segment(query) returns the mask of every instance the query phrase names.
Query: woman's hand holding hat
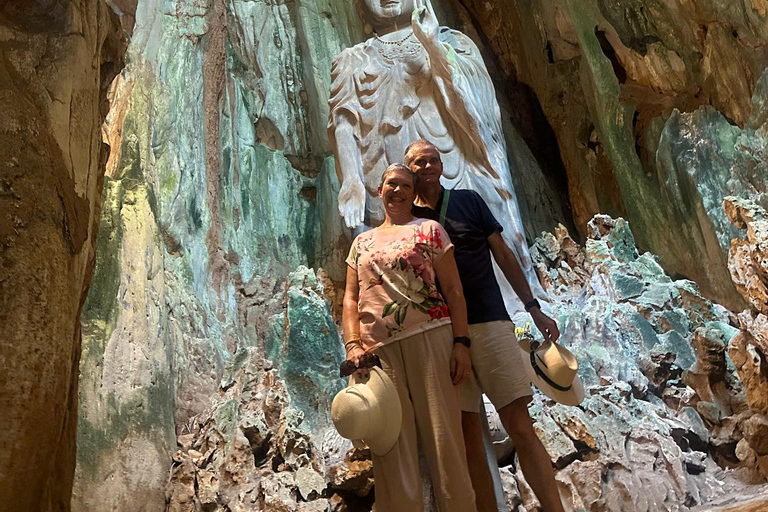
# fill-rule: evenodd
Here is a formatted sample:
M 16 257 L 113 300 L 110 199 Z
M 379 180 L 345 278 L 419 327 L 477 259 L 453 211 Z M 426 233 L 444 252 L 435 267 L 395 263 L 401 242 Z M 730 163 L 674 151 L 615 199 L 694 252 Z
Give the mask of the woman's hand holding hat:
M 361 359 L 366 353 L 363 348 L 359 345 L 355 344 L 347 344 L 347 359 L 353 362 L 358 369 L 361 365 Z M 355 376 L 366 381 L 369 377 L 370 370 L 366 368 L 361 368 L 355 371 Z

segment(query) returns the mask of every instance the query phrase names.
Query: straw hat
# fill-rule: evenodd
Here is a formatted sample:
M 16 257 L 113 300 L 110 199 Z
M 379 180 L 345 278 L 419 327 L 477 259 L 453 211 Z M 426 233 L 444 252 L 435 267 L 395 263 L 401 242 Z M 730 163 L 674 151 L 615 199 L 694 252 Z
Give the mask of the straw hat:
M 370 378 L 366 383 L 357 382 L 354 374 L 350 380 L 350 386 L 338 393 L 332 402 L 331 413 L 332 420 L 338 432 L 342 437 L 352 440 L 356 447 L 361 448 L 367 445 L 375 455 L 384 455 L 391 450 L 400 434 L 402 419 L 402 410 L 397 390 L 391 380 L 382 369 L 375 367 L 370 369 Z
M 557 343 L 546 342 L 539 345 L 537 341 L 529 338 L 521 338 L 519 342 L 521 349 L 530 356 L 524 358 L 526 370 L 530 378 L 537 388 L 547 396 L 562 404 L 574 406 L 579 404 L 584 398 L 584 392 L 582 382 L 578 375 L 578 362 L 571 352 Z M 535 351 L 530 350 L 532 344 Z

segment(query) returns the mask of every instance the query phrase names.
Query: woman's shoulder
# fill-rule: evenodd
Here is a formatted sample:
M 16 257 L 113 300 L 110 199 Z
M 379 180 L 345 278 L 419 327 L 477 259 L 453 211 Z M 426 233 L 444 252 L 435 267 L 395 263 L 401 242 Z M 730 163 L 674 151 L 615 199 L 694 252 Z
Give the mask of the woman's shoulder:
M 426 230 L 432 230 L 436 229 L 443 230 L 442 226 L 438 222 L 431 219 L 423 218 L 417 218 L 413 220 L 413 224 L 423 231 Z

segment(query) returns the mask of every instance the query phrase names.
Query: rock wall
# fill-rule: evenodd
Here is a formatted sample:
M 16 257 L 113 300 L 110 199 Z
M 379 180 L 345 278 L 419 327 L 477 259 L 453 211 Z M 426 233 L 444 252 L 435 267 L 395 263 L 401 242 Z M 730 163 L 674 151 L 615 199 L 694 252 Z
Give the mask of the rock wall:
M 579 407 L 565 407 L 537 394 L 530 409 L 535 425 L 555 464 L 560 491 L 569 510 L 600 510 L 677 511 L 706 503 L 743 486 L 729 470 L 738 463 L 732 427 L 747 408 L 743 388 L 725 349 L 737 331 L 732 313 L 704 298 L 695 283 L 666 275 L 653 255 L 638 251 L 628 222 L 601 215 L 588 222 L 589 237 L 581 248 L 562 227 L 553 234 L 543 234 L 531 248 L 536 268 L 552 299 L 562 333 L 561 342 L 577 356 L 588 397 Z M 530 510 L 537 505 L 518 467 L 502 470 L 512 511 L 520 504 Z
M 735 454 L 748 477 L 754 481 L 768 481 L 768 362 L 766 358 L 768 354 L 768 212 L 751 201 L 735 197 L 727 197 L 724 202 L 724 209 L 730 221 L 738 228 L 747 230 L 746 240 L 733 239 L 729 253 L 729 266 L 733 280 L 739 292 L 750 305 L 738 315 L 738 325 L 740 329 L 728 347 L 728 352 L 743 383 L 748 410 L 730 422 L 731 442 L 735 444 Z
M 3 2 L 0 6 L 0 62 L 0 201 L 0 241 L 3 259 L 0 268 L 0 360 L 3 369 L 0 381 L 0 437 L 4 447 L 0 456 L 0 510 L 68 510 L 74 470 L 78 364 L 81 342 L 80 311 L 85 300 L 93 270 L 104 168 L 109 149 L 101 142 L 101 126 L 108 109 L 107 88 L 122 66 L 124 47 L 117 19 L 102 0 Z
M 317 372 L 324 375 L 341 360 L 336 327 L 326 305 L 315 332 L 302 326 L 302 301 L 326 304 L 324 296 L 293 296 L 286 276 L 301 265 L 321 265 L 339 280 L 346 241 L 334 206 L 338 187 L 325 135 L 330 59 L 348 44 L 356 27 L 354 9 L 319 1 L 280 3 L 212 1 L 208 2 L 138 1 L 126 68 L 111 90 L 114 105 L 106 125 L 107 139 L 116 150 L 108 162 L 94 288 L 83 310 L 84 347 L 81 368 L 78 470 L 72 507 L 79 510 L 161 510 L 165 507 L 167 478 L 178 435 L 184 434 L 217 396 L 225 368 L 236 354 L 250 347 L 282 364 L 289 394 L 302 393 L 298 404 L 311 419 L 324 417 L 327 399 L 341 381 L 328 379 L 328 385 L 304 380 L 298 371 L 312 366 L 311 357 L 322 360 Z M 299 350 L 286 354 L 283 345 L 292 339 Z
M 547 121 L 542 128 L 528 122 L 529 132 L 541 134 L 531 141 L 550 148 L 553 132 L 565 172 L 574 224 L 583 238 L 587 233 L 587 222 L 597 213 L 623 216 L 631 222 L 640 247 L 660 256 L 660 263 L 668 272 L 695 280 L 707 296 L 735 310 L 744 305 L 730 281 L 726 263 L 727 244 L 735 232 L 722 213 L 721 202 L 728 193 L 751 197 L 765 206 L 767 166 L 765 156 L 765 86 L 757 84 L 768 62 L 768 18 L 765 3 L 754 0 L 716 0 L 701 2 L 642 0 L 630 3 L 610 0 L 537 0 L 530 2 L 488 2 L 481 0 L 453 0 L 465 9 L 468 17 L 496 55 L 511 96 L 533 99 Z

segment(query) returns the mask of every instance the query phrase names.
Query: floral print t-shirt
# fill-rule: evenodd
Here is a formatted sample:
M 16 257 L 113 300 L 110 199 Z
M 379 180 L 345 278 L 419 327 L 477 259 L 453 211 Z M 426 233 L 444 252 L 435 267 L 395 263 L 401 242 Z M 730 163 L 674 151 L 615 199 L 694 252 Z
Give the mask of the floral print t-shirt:
M 358 308 L 361 330 L 360 334 L 363 347 L 367 352 L 378 347 L 451 322 L 450 315 L 444 299 L 437 290 L 435 283 L 435 269 L 447 251 L 453 247 L 443 227 L 435 221 L 426 219 L 416 219 L 405 225 L 375 228 L 355 237 L 346 263 L 357 271 L 359 288 Z

